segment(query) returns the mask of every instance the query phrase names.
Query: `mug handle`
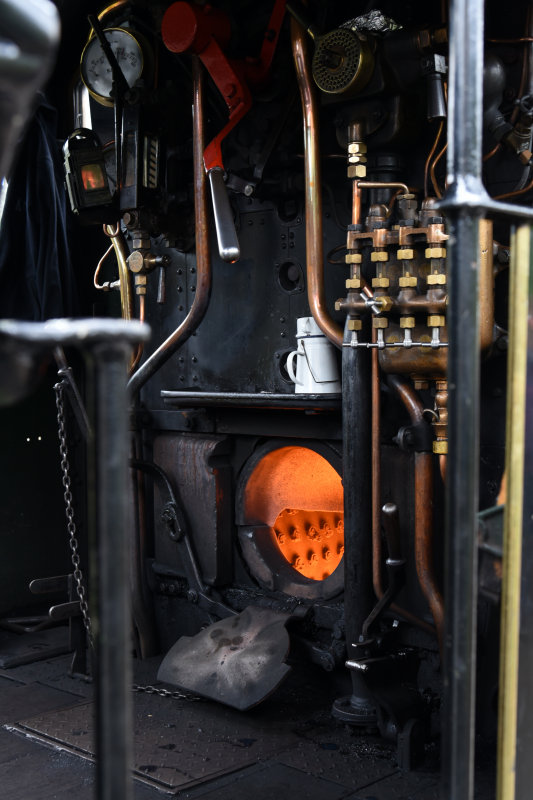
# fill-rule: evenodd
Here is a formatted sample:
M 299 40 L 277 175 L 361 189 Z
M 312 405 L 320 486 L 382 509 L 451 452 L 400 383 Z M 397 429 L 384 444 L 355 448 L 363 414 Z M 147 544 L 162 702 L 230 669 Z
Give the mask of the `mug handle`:
M 286 362 L 286 369 L 290 378 L 293 383 L 297 384 L 301 384 L 301 382 L 297 380 L 294 368 L 294 358 L 298 355 L 298 351 L 296 350 L 289 353 Z

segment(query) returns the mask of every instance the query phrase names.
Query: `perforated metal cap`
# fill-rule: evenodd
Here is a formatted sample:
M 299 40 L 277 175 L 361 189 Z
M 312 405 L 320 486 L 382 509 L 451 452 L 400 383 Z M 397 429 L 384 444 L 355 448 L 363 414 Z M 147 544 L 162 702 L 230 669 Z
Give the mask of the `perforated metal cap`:
M 373 57 L 369 47 L 357 34 L 348 29 L 338 28 L 326 34 L 317 41 L 312 64 L 313 77 L 319 89 L 328 94 L 342 94 L 352 90 L 360 90 L 368 81 L 372 72 L 373 62 Z

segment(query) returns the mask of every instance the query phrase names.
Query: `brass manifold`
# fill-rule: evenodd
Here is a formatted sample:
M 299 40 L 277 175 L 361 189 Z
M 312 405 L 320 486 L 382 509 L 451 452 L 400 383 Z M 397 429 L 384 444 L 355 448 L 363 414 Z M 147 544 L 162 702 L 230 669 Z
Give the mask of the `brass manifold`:
M 350 276 L 346 282 L 348 297 L 337 301 L 336 308 L 350 315 L 349 326 L 354 334 L 353 346 L 371 346 L 380 349 L 380 365 L 384 371 L 432 376 L 445 374 L 446 358 L 442 351 L 447 345 L 445 330 L 445 317 L 447 302 L 445 261 L 446 257 L 445 243 L 448 237 L 441 222 L 431 222 L 422 228 L 403 220 L 401 224 L 392 228 L 376 227 L 372 230 L 360 230 L 361 225 L 352 225 L 348 232 L 346 261 L 350 268 Z M 373 315 L 372 323 L 377 333 L 376 342 L 366 343 L 358 341 L 358 331 L 362 330 L 362 318 L 369 310 Z M 372 280 L 372 292 L 364 291 L 366 287 L 362 272 L 364 250 L 370 249 L 369 257 L 375 268 Z M 422 313 L 426 317 L 424 326 L 419 323 Z M 433 351 L 433 356 L 426 355 L 426 350 Z M 426 292 L 418 291 L 425 284 Z M 399 316 L 399 323 L 392 319 Z M 427 362 L 427 368 L 419 362 Z

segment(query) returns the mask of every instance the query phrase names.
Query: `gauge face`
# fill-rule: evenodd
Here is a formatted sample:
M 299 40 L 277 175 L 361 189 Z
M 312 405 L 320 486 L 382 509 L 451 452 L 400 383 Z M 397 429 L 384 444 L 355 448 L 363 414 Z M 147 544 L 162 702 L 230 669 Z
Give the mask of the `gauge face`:
M 81 76 L 84 83 L 96 99 L 102 102 L 110 101 L 113 77 L 111 67 L 98 39 L 94 36 L 86 45 L 81 58 Z M 143 54 L 139 43 L 136 38 L 123 28 L 111 28 L 104 31 L 106 37 L 129 86 L 132 87 L 141 75 L 143 68 Z

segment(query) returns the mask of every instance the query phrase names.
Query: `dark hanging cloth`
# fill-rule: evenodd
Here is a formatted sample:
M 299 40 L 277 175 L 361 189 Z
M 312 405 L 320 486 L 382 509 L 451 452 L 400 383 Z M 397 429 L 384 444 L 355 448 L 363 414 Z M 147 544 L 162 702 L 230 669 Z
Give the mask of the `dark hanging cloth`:
M 9 183 L 0 229 L 0 318 L 40 321 L 57 317 L 72 317 L 78 314 L 77 290 L 69 249 L 67 234 L 67 210 L 61 149 L 56 138 L 56 111 L 41 94 L 35 113 L 27 128 Z

